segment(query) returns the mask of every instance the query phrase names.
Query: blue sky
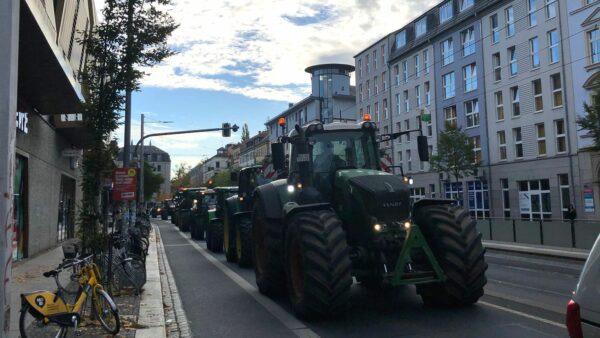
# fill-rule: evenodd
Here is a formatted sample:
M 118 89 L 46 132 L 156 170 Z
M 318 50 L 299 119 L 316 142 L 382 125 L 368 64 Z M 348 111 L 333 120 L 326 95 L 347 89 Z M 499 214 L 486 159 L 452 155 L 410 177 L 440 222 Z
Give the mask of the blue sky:
M 297 102 L 310 94 L 310 75 L 304 72 L 305 68 L 315 64 L 329 62 L 354 64 L 353 56 L 388 33 L 399 28 L 435 4 L 438 0 L 309 0 L 283 1 L 261 0 L 174 0 L 169 12 L 180 26 L 169 40 L 170 46 L 179 52 L 161 64 L 148 70 L 140 91 L 133 96 L 133 115 L 132 138 L 135 143 L 139 137 L 140 113 L 146 114 L 147 121 L 168 120 L 172 124 L 146 124 L 146 133 L 163 131 L 219 127 L 223 121 L 241 125 L 248 123 L 252 135 L 264 129 L 264 122 L 287 108 L 289 102 Z M 217 148 L 227 143 L 239 141 L 239 131 L 229 139 L 223 139 L 219 133 L 198 134 L 156 138 L 151 142 L 171 154 L 172 168 L 182 163 L 194 166 L 204 158 L 214 155 Z M 123 127 L 114 134 L 122 143 Z M 98 11 L 102 6 L 102 1 L 97 1 Z

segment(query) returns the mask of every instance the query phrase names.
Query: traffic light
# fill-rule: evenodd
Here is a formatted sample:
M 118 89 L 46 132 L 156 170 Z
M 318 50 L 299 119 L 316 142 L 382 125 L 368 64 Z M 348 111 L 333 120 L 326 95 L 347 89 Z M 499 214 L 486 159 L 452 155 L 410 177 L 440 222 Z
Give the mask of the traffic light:
M 225 137 L 230 137 L 231 135 L 231 128 L 230 123 L 223 123 L 222 126 L 222 136 Z

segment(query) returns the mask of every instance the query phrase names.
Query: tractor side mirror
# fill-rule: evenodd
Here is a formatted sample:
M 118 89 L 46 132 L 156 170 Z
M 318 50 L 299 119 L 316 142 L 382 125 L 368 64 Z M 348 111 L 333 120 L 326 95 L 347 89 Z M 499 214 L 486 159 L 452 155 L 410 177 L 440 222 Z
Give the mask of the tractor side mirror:
M 230 181 L 235 182 L 239 181 L 238 180 L 238 173 L 236 172 L 231 172 L 230 175 Z
M 427 136 L 424 136 L 420 135 L 422 136 L 417 136 L 417 138 L 418 152 L 420 161 L 429 161 L 429 153 Z
M 284 144 L 282 143 L 272 143 L 271 146 L 271 152 L 273 165 L 273 169 L 277 171 L 278 170 L 285 170 L 285 163 Z

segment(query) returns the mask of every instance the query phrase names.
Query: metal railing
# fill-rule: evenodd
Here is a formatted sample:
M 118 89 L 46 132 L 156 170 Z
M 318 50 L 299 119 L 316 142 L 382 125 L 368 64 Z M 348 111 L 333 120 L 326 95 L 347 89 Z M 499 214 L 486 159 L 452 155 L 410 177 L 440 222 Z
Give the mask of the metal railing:
M 532 244 L 566 247 L 582 249 L 591 249 L 595 240 L 600 233 L 600 220 L 582 220 L 550 219 L 528 220 L 509 218 L 488 218 L 476 220 L 478 229 L 482 234 L 483 239 L 508 242 Z

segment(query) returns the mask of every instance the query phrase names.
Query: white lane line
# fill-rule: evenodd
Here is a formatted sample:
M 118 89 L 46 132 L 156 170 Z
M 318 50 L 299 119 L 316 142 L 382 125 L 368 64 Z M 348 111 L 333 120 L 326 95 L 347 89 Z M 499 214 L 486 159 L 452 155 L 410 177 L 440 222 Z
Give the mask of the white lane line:
M 532 307 L 546 310 L 560 315 L 564 315 L 565 307 L 560 308 L 556 306 L 551 305 L 544 303 L 538 302 L 520 297 L 516 297 L 510 296 L 505 294 L 492 291 L 485 289 L 485 295 L 509 301 L 523 305 L 531 306 Z
M 319 338 L 320 336 L 309 328 L 303 323 L 294 317 L 270 299 L 262 295 L 258 292 L 257 288 L 248 282 L 213 256 L 204 248 L 183 233 L 177 229 L 178 233 L 184 238 L 200 253 L 210 262 L 222 271 L 225 275 L 231 279 L 241 288 L 251 296 L 286 327 L 299 337 L 304 338 Z
M 517 315 L 545 323 L 551 325 L 561 328 L 566 329 L 566 327 L 564 324 L 545 319 L 537 316 L 532 315 L 519 311 L 508 308 L 498 305 L 490 303 L 483 301 L 479 300 L 477 304 L 481 304 L 490 307 Z
M 535 291 L 540 293 L 544 293 L 568 298 L 571 295 L 558 292 L 534 287 L 510 282 L 497 280 L 493 279 L 489 279 L 489 281 L 496 284 L 508 286 L 528 290 Z

